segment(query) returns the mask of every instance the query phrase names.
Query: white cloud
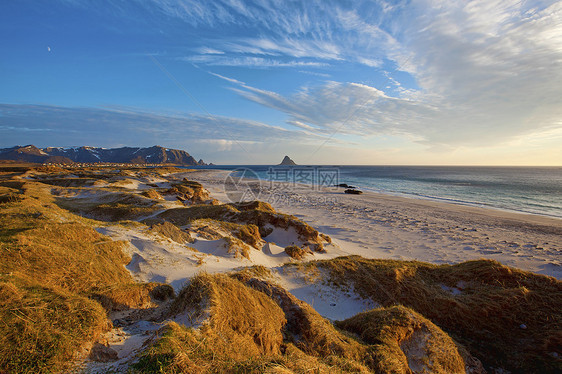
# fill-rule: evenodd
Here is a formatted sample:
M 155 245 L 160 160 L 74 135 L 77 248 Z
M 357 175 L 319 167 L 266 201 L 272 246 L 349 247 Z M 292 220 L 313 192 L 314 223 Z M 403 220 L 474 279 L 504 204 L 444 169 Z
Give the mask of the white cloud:
M 386 133 L 400 134 L 411 133 L 418 133 L 423 127 L 422 117 L 434 115 L 432 108 L 422 103 L 388 96 L 382 91 L 366 85 L 355 83 L 342 83 L 330 81 L 321 86 L 310 88 L 306 87 L 289 97 L 285 97 L 274 92 L 262 90 L 245 85 L 240 89 L 233 89 L 245 98 L 271 108 L 287 113 L 289 117 L 288 123 L 314 133 L 327 135 L 336 132 L 340 134 L 371 135 Z
M 199 55 L 195 56 L 183 57 L 179 59 L 185 61 L 197 64 L 202 63 L 211 66 L 239 66 L 260 68 L 283 67 L 319 67 L 326 66 L 325 63 L 310 61 L 291 60 L 285 61 L 258 57 L 246 56 L 236 57 L 220 56 Z
M 231 83 L 239 84 L 240 85 L 244 85 L 245 83 L 241 81 L 218 74 L 217 73 L 209 72 L 210 74 L 219 78 L 227 81 Z
M 248 38 L 229 41 L 223 45 L 226 50 L 238 53 L 247 53 L 261 55 L 275 55 L 288 56 L 296 58 L 315 58 L 329 60 L 341 60 L 340 52 L 340 48 L 333 43 L 325 41 L 288 38 L 269 38 L 262 37 L 258 38 Z
M 378 59 L 370 59 L 366 58 L 358 57 L 358 62 L 365 65 L 372 67 L 381 67 L 383 62 L 382 60 Z
M 198 52 L 202 54 L 220 55 L 225 54 L 225 52 L 213 48 L 207 47 L 202 47 L 198 49 Z
M 212 147 L 217 151 L 231 151 L 234 149 L 236 149 L 242 145 L 244 147 L 259 144 L 262 142 L 254 141 L 248 141 L 240 140 L 236 141 L 228 139 L 199 139 L 197 143 L 202 143 L 208 145 Z
M 345 134 L 403 134 L 432 146 L 484 145 L 505 142 L 515 138 L 560 127 L 562 84 L 562 2 L 545 2 L 531 6 L 518 1 L 491 2 L 486 0 L 466 2 L 453 2 L 427 0 L 401 9 L 397 22 L 404 26 L 395 39 L 388 36 L 377 27 L 366 28 L 365 35 L 373 35 L 383 40 L 379 43 L 388 57 L 403 65 L 400 69 L 413 72 L 421 90 L 407 89 L 389 73 L 387 77 L 400 94 L 399 98 L 390 97 L 373 87 L 351 83 L 328 82 L 314 87 L 303 87 L 293 95 L 285 96 L 247 86 L 236 90 L 245 98 L 285 113 L 289 116 L 288 123 L 318 134 L 329 134 L 335 131 Z M 340 21 L 347 29 L 356 31 L 365 25 L 356 12 L 336 12 Z M 362 63 L 376 65 L 377 58 Z M 387 10 L 396 16 L 397 8 Z

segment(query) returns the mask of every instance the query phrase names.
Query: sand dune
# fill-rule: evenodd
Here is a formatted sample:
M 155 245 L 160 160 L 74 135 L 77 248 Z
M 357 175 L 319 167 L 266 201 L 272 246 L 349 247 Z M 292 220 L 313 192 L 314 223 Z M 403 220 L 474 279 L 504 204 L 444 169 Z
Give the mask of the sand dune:
M 562 279 L 562 219 L 447 203 L 367 192 L 361 195 L 348 195 L 343 193 L 343 189 L 329 188 L 314 190 L 307 186 L 293 186 L 289 189 L 276 189 L 276 184 L 249 182 L 256 195 L 262 200 L 270 203 L 278 210 L 297 216 L 332 237 L 343 253 L 360 255 L 369 258 L 404 259 L 414 259 L 438 264 L 453 263 L 482 258 L 494 259 L 506 265 Z M 219 200 L 228 201 L 224 188 L 226 171 L 198 171 L 189 174 L 191 179 L 199 181 Z

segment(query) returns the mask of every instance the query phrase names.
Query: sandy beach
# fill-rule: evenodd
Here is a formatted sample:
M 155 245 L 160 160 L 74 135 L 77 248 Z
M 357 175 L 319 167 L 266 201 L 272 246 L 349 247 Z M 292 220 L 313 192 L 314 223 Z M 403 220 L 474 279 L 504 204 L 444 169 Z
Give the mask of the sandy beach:
M 301 185 L 284 186 L 266 181 L 245 180 L 237 185 L 228 177 L 229 171 L 199 170 L 185 174 L 188 178 L 202 183 L 220 201 L 229 203 L 233 191 L 250 188 L 253 196 L 270 203 L 279 211 L 297 216 L 322 232 L 331 236 L 335 244 L 329 256 L 356 254 L 369 258 L 376 258 L 424 261 L 437 264 L 454 263 L 483 258 L 494 259 L 506 265 L 562 279 L 562 220 L 554 218 L 448 203 L 368 192 L 361 195 L 343 194 L 343 188 L 313 189 L 309 186 Z

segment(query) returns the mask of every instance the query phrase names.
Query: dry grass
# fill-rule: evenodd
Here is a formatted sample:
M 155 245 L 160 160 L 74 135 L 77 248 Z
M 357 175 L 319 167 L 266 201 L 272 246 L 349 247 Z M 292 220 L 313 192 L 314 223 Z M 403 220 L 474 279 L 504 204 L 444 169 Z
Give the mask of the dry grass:
M 307 354 L 319 357 L 337 356 L 353 360 L 360 360 L 366 349 L 353 339 L 344 335 L 335 329 L 333 325 L 322 317 L 308 304 L 299 300 L 281 287 L 264 280 L 250 277 L 243 273 L 237 273 L 236 277 L 250 287 L 266 295 L 277 303 L 284 313 L 287 321 L 285 332 L 287 339 L 297 347 Z
M 87 341 L 95 339 L 103 330 L 108 328 L 106 314 L 102 307 L 94 301 L 84 297 L 36 284 L 27 284 L 11 277 L 6 281 L 0 282 L 0 318 L 2 322 L 0 329 L 0 372 L 13 373 L 46 373 L 57 372 L 67 368 L 77 348 Z
M 361 348 L 359 344 L 337 332 L 332 325 L 321 317 L 306 304 L 295 299 L 283 290 L 283 295 L 292 299 L 286 305 L 276 299 L 277 293 L 268 293 L 269 288 L 259 289 L 259 285 L 248 282 L 251 278 L 250 273 L 243 272 L 231 277 L 224 275 L 199 275 L 183 290 L 171 306 L 171 315 L 189 313 L 194 316 L 208 316 L 199 330 L 188 329 L 171 321 L 161 332 L 161 336 L 141 355 L 139 362 L 132 367 L 132 373 L 322 373 L 370 373 L 367 367 L 355 360 L 345 357 L 349 345 L 350 351 Z M 290 308 L 300 309 L 301 305 L 305 309 L 296 316 Z
M 226 236 L 223 238 L 226 244 L 227 250 L 228 248 L 228 253 L 234 254 L 235 258 L 241 258 L 243 257 L 250 260 L 250 247 L 245 243 L 239 239 L 234 237 Z
M 142 192 L 142 195 L 150 199 L 159 201 L 164 199 L 161 194 L 157 191 L 153 189 L 149 189 Z
M 298 260 L 302 260 L 303 259 L 306 252 L 301 248 L 297 246 L 294 245 L 286 247 L 284 251 L 291 257 Z
M 225 237 L 230 237 L 236 241 L 239 240 L 248 245 L 256 249 L 260 249 L 263 242 L 257 226 L 251 224 L 247 225 L 223 221 L 211 218 L 203 218 L 191 222 L 188 229 L 193 230 L 206 239 L 211 240 L 216 240 Z
M 366 343 L 373 345 L 373 364 L 376 372 L 409 373 L 411 369 L 417 372 L 426 372 L 441 374 L 465 373 L 464 361 L 459 353 L 456 345 L 452 339 L 439 328 L 419 314 L 401 305 L 387 308 L 381 308 L 362 313 L 336 324 L 339 327 L 357 334 Z
M 304 222 L 293 216 L 275 212 L 269 204 L 257 201 L 248 203 L 238 204 L 206 205 L 195 205 L 190 207 L 170 209 L 158 215 L 159 218 L 169 221 L 179 226 L 187 225 L 197 220 L 204 219 L 211 219 L 225 222 L 256 226 L 261 237 L 264 237 L 271 232 L 271 226 L 283 229 L 293 228 L 296 232 L 301 240 L 313 250 L 322 251 L 323 247 L 322 243 L 323 239 L 316 230 Z M 258 235 L 250 234 L 256 238 Z
M 233 230 L 233 235 L 237 238 L 253 247 L 257 249 L 261 248 L 261 245 L 263 241 L 261 236 L 259 232 L 259 228 L 256 225 L 250 224 L 246 225 L 237 225 L 238 227 Z
M 283 340 L 282 329 L 286 321 L 282 310 L 270 299 L 263 294 L 245 286 L 241 282 L 226 275 L 212 275 L 202 274 L 192 279 L 189 285 L 178 296 L 171 307 L 172 313 L 177 314 L 181 313 L 189 306 L 200 308 L 203 300 L 208 300 L 210 310 L 208 319 L 203 325 L 201 329 L 208 340 L 212 341 L 217 353 L 233 359 L 240 359 L 253 356 L 278 354 Z
M 8 186 L 4 186 L 0 183 L 0 204 L 12 203 L 20 201 L 22 198 L 20 193 L 19 188 L 12 188 Z
M 254 266 L 243 267 L 238 269 L 231 274 L 240 279 L 245 279 L 256 278 L 264 280 L 270 279 L 274 279 L 274 273 L 268 268 L 262 265 L 252 265 Z
M 257 210 L 274 213 L 276 212 L 272 206 L 269 203 L 255 200 L 257 201 L 255 201 L 236 203 L 231 204 L 237 209 L 241 211 L 256 210 Z
M 159 302 L 174 298 L 174 292 L 172 287 L 166 284 L 150 283 L 126 283 L 107 287 L 99 292 L 93 292 L 88 296 L 95 300 L 101 304 L 103 308 L 109 311 L 120 311 L 132 309 L 144 309 L 158 306 L 154 301 L 159 301 Z
M 86 178 L 76 177 L 72 178 L 61 176 L 63 177 L 51 178 L 37 178 L 38 181 L 45 184 L 61 187 L 82 187 L 91 186 L 99 179 L 93 178 Z
M 321 316 L 309 305 L 297 299 L 284 289 L 263 279 L 270 277 L 270 272 L 253 267 L 230 275 L 197 275 L 182 291 L 170 307 L 169 317 L 189 316 L 192 323 L 201 323 L 197 330 L 184 327 L 173 322 L 167 324 L 131 368 L 132 373 L 369 373 L 411 373 L 410 368 L 420 368 L 419 372 L 452 373 L 464 372 L 464 362 L 451 338 L 421 315 L 403 307 L 396 307 L 371 311 L 343 322 L 341 326 L 361 335 L 358 339 L 339 330 Z
M 82 345 L 95 339 L 104 330 L 108 328 L 106 312 L 96 298 L 106 300 L 106 308 L 140 307 L 147 304 L 150 296 L 154 294 L 155 285 L 137 285 L 124 266 L 130 259 L 122 253 L 122 243 L 109 240 L 89 226 L 89 221 L 60 208 L 51 194 L 51 186 L 36 182 L 5 181 L 1 183 L 12 185 L 20 198 L 0 205 L 0 318 L 3 322 L 0 326 L 0 372 L 21 373 L 43 373 L 58 372 L 68 367 L 75 353 Z
M 153 232 L 181 244 L 187 243 L 191 243 L 194 241 L 191 237 L 190 233 L 181 229 L 173 224 L 164 220 L 162 223 L 153 224 L 150 229 L 152 233 Z
M 327 261 L 317 261 L 314 265 L 329 270 L 331 282 L 344 288 L 352 287 L 364 297 L 385 306 L 400 304 L 411 308 L 440 326 L 488 366 L 502 367 L 517 373 L 555 373 L 562 371 L 562 361 L 554 356 L 553 352 L 561 356 L 562 300 L 562 283 L 553 278 L 511 268 L 491 260 L 471 261 L 454 265 L 435 265 L 413 261 L 370 260 L 355 256 L 351 256 Z M 459 287 L 460 295 L 454 295 L 442 287 Z M 520 328 L 523 323 L 527 328 Z
M 189 201 L 193 204 L 209 203 L 213 202 L 208 192 L 200 183 L 188 180 L 184 178 L 182 182 L 178 183 L 172 184 L 171 188 L 166 191 L 166 193 L 176 195 L 180 200 L 185 201 Z
M 60 207 L 77 213 L 83 214 L 93 219 L 112 222 L 138 219 L 156 212 L 159 208 L 154 200 L 134 193 L 120 192 L 110 192 L 94 201 L 88 198 L 58 198 L 57 203 Z
M 129 373 L 134 374 L 171 374 L 188 373 L 253 374 L 340 374 L 349 373 L 366 374 L 372 372 L 364 366 L 353 361 L 335 357 L 330 357 L 323 359 L 308 355 L 303 352 L 290 343 L 283 346 L 283 354 L 252 356 L 241 359 L 233 359 L 227 356 L 217 354 L 215 345 L 201 332 L 170 322 L 160 332 L 160 336 L 141 356 L 139 361 L 131 366 Z

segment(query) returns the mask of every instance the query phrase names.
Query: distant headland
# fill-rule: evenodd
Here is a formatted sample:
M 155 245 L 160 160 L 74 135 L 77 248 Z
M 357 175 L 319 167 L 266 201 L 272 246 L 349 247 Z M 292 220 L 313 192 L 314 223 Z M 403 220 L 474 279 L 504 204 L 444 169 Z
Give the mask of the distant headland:
M 278 165 L 290 166 L 297 165 L 290 157 L 286 155 L 283 159 L 282 162 Z

